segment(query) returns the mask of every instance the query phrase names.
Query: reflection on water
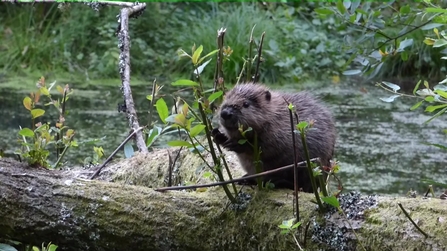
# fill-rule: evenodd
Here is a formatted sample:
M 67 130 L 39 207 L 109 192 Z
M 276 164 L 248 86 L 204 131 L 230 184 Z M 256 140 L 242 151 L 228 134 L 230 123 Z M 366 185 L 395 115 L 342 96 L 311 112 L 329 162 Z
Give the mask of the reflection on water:
M 328 87 L 312 91 L 322 97 L 334 112 L 337 121 L 338 135 L 336 147 L 336 158 L 340 161 L 341 167 L 340 177 L 346 190 L 356 190 L 366 193 L 393 194 L 404 194 L 411 188 L 422 191 L 427 187 L 421 182 L 421 178 L 433 179 L 438 182 L 447 183 L 447 170 L 444 163 L 445 153 L 436 147 L 424 145 L 425 142 L 446 144 L 446 135 L 442 132 L 445 118 L 436 119 L 427 125 L 421 124 L 430 117 L 422 112 L 422 108 L 412 113 L 409 108 L 415 100 L 398 100 L 391 104 L 380 101 L 379 97 L 388 97 L 388 93 L 371 85 L 362 87 L 349 85 L 328 86 Z M 103 146 L 106 156 L 110 154 L 129 133 L 126 115 L 118 112 L 117 105 L 123 101 L 119 87 L 92 91 L 77 90 L 67 104 L 69 113 L 66 124 L 76 130 L 76 139 L 81 142 L 89 139 L 107 137 L 95 145 Z M 19 146 L 17 140 L 18 125 L 29 126 L 28 112 L 23 108 L 22 99 L 28 92 L 9 91 L 3 87 L 0 91 L 0 148 L 12 152 Z M 71 149 L 68 154 L 69 165 L 81 165 L 85 157 L 93 155 L 93 145 L 82 144 L 76 149 Z M 145 111 L 149 106 L 145 96 L 149 93 L 146 89 L 133 89 L 136 104 L 138 111 Z M 48 112 L 45 116 L 45 120 L 58 118 L 54 108 L 47 108 Z M 143 125 L 147 122 L 147 113 L 139 113 Z M 167 93 L 167 85 L 162 89 Z M 281 88 L 294 89 L 289 86 Z M 162 141 L 159 146 L 164 146 Z

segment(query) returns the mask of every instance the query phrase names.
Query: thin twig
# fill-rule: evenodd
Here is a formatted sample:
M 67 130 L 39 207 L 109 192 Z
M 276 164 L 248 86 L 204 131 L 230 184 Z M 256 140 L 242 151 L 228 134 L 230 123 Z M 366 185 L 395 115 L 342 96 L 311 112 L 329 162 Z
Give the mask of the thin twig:
M 299 205 L 298 186 L 298 174 L 297 159 L 296 142 L 294 126 L 293 115 L 292 110 L 293 105 L 292 107 L 288 108 L 289 112 L 289 117 L 291 129 L 293 147 L 294 167 L 294 182 L 295 202 L 296 218 L 296 222 L 300 221 Z M 284 97 L 285 103 L 291 105 L 291 103 L 287 102 L 287 101 Z M 299 123 L 299 121 L 296 122 Z
M 113 152 L 112 153 L 103 163 L 89 179 L 93 179 L 99 174 L 102 169 L 117 153 L 135 134 L 141 131 L 141 130 L 146 127 L 141 127 L 131 133 Z
M 224 82 L 223 69 L 222 71 L 223 65 L 223 53 L 224 37 L 226 30 L 226 28 L 221 28 L 216 32 L 218 33 L 217 38 L 217 43 L 219 51 L 217 57 L 216 67 L 214 79 L 214 92 L 217 92 L 220 88 L 223 92 L 224 90 Z
M 268 175 L 274 173 L 290 169 L 290 168 L 294 167 L 295 163 L 290 165 L 284 166 L 279 168 L 267 171 L 252 175 L 245 176 L 243 177 L 225 181 L 206 184 L 205 184 L 186 186 L 165 187 L 154 189 L 156 191 L 180 190 L 187 189 L 193 189 L 207 187 L 219 186 L 246 180 L 246 179 L 250 179 Z M 307 163 L 305 162 L 307 161 L 297 162 L 298 165 Z M 319 160 L 319 158 L 314 158 L 309 161 L 315 161 Z M 300 168 L 305 168 L 303 167 L 297 167 Z
M 260 64 L 262 61 L 262 57 L 261 59 L 262 54 L 262 50 L 265 34 L 265 32 L 263 32 L 261 36 L 260 44 L 258 50 L 258 54 L 256 68 L 255 73 L 253 77 L 253 82 L 256 83 L 259 79 L 259 70 Z
M 405 215 L 416 228 L 426 237 L 424 238 L 428 238 L 430 236 L 422 230 L 412 219 L 408 213 L 403 207 L 401 203 L 398 203 L 398 205 L 401 209 Z

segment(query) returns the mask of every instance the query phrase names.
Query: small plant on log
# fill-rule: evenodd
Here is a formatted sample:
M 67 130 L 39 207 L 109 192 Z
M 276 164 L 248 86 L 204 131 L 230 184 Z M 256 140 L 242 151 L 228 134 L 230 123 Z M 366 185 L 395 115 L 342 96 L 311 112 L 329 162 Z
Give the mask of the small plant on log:
M 50 93 L 56 82 L 51 83 L 47 88 L 43 77 L 36 83 L 39 90 L 24 98 L 23 103 L 24 107 L 30 112 L 31 118 L 31 128 L 21 128 L 19 132 L 22 147 L 18 152 L 21 156 L 27 160 L 30 165 L 35 165 L 47 168 L 57 168 L 61 162 L 67 150 L 72 146 L 77 146 L 77 142 L 73 140 L 75 133 L 73 129 L 68 128 L 65 124 L 65 117 L 66 113 L 65 106 L 68 99 L 73 92 L 67 84 L 66 87 L 56 86 L 57 91 L 62 95 L 62 99 L 53 99 Z M 52 126 L 50 122 L 43 123 L 36 120 L 45 114 L 45 110 L 38 107 L 41 96 L 45 97 L 50 100 L 44 106 L 53 106 L 58 112 L 59 118 Z M 49 148 L 52 146 L 56 154 L 57 161 L 52 165 L 48 159 L 50 154 Z

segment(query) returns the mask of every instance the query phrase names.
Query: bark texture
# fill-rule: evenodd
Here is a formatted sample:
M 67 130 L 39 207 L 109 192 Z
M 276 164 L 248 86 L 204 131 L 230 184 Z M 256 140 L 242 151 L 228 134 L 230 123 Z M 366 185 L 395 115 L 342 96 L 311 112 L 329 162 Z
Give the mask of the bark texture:
M 221 188 L 212 188 L 202 192 L 171 191 L 161 193 L 147 187 L 124 184 L 129 183 L 128 179 L 121 183 L 77 178 L 73 171 L 53 171 L 31 168 L 25 164 L 6 159 L 0 159 L 0 237 L 7 238 L 37 245 L 51 241 L 59 246 L 58 250 L 134 250 L 204 250 L 294 250 L 296 246 L 291 235 L 281 235 L 278 226 L 284 220 L 293 218 L 293 197 L 291 191 L 283 190 L 254 192 L 250 187 L 243 190 L 250 199 L 237 207 L 230 206 Z M 310 229 L 315 229 L 314 233 L 308 232 L 306 250 L 363 250 L 353 241 L 352 227 L 357 231 L 366 250 L 446 250 L 447 242 L 445 235 L 447 231 L 447 202 L 439 199 L 416 199 L 379 197 L 377 207 L 357 215 L 348 221 L 336 213 L 329 217 L 331 228 L 315 227 L 315 222 L 324 222 L 316 217 L 315 205 L 310 202 L 312 194 L 300 193 L 300 212 L 303 225 L 312 222 Z M 401 202 L 411 214 L 413 218 L 431 237 L 425 238 L 419 233 L 398 208 L 397 202 Z M 347 214 L 354 214 L 354 208 L 346 209 Z M 134 166 L 134 168 L 150 168 L 145 166 Z

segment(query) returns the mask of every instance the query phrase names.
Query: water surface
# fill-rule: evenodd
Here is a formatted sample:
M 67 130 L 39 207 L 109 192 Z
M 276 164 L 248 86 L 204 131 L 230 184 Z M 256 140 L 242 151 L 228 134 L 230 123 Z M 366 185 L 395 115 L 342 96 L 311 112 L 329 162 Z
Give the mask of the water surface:
M 310 90 L 325 100 L 336 116 L 338 135 L 336 146 L 336 158 L 340 161 L 341 169 L 340 176 L 346 190 L 357 190 L 364 193 L 395 194 L 404 194 L 410 189 L 425 191 L 427 186 L 420 179 L 425 178 L 438 182 L 447 183 L 447 170 L 444 163 L 445 153 L 436 147 L 424 145 L 425 142 L 447 144 L 443 117 L 434 120 L 427 125 L 421 124 L 431 116 L 424 113 L 422 108 L 416 111 L 408 111 L 415 101 L 411 99 L 400 99 L 393 103 L 385 103 L 378 99 L 391 95 L 372 85 L 338 84 Z M 66 124 L 76 130 L 76 138 L 80 142 L 96 138 L 104 138 L 95 144 L 103 147 L 107 156 L 117 147 L 128 134 L 129 130 L 125 114 L 119 113 L 117 108 L 123 101 L 119 85 L 115 88 L 106 87 L 93 90 L 77 90 L 67 104 L 68 114 Z M 20 91 L 1 88 L 0 93 L 0 148 L 10 152 L 18 148 L 18 126 L 30 126 L 29 112 L 22 106 L 22 100 L 30 91 Z M 67 165 L 82 165 L 84 159 L 93 154 L 93 144 L 81 144 L 77 149 L 70 149 L 67 157 L 68 161 Z M 147 111 L 149 104 L 145 96 L 150 93 L 147 87 L 134 87 L 133 91 L 137 109 L 141 111 Z M 47 108 L 46 120 L 57 120 L 57 114 L 53 108 Z M 144 125 L 148 120 L 147 112 L 142 112 L 138 116 Z M 293 86 L 283 86 L 278 88 L 296 90 L 300 88 Z M 158 147 L 165 147 L 164 141 L 158 141 Z M 169 93 L 168 86 L 164 86 L 163 91 Z M 189 94 L 184 92 L 184 96 Z

